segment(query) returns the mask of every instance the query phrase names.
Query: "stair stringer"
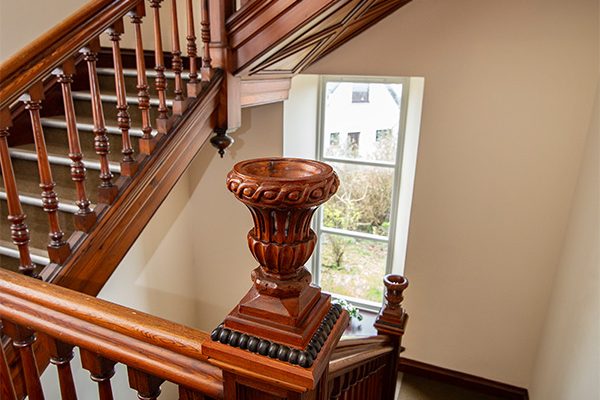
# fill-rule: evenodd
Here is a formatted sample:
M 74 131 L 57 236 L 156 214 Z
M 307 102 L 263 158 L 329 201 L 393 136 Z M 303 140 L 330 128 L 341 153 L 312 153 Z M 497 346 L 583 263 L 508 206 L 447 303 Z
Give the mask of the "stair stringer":
M 219 92 L 222 85 L 222 72 L 218 71 L 198 99 L 190 107 L 168 134 L 164 137 L 156 150 L 115 201 L 101 216 L 98 223 L 87 237 L 83 238 L 76 250 L 63 266 L 45 272 L 44 280 L 93 296 L 97 295 L 142 231 L 169 193 L 199 150 L 207 141 L 214 129 L 213 116 L 219 105 Z

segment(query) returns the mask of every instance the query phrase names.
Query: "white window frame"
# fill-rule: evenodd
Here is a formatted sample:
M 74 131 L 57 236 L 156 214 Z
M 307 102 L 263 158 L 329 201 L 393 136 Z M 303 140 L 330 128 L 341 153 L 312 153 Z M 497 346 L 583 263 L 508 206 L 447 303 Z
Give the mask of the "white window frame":
M 388 263 L 391 263 L 391 273 L 403 274 L 408 242 L 408 235 L 418 151 L 422 109 L 425 86 L 425 79 L 421 77 L 410 77 L 404 78 L 301 74 L 293 78 L 288 100 L 284 102 L 283 156 L 316 159 L 322 142 L 318 138 L 317 132 L 324 129 L 321 120 L 323 94 L 319 92 L 319 80 L 328 79 L 353 81 L 370 80 L 381 82 L 385 80 L 408 81 L 403 87 L 402 102 L 408 102 L 406 111 L 400 115 L 405 118 L 401 126 L 403 130 L 402 145 L 397 148 L 399 156 L 395 162 L 401 166 L 400 173 L 396 173 L 394 178 L 397 208 L 393 208 L 395 223 L 390 225 L 390 231 L 394 229 L 394 239 L 388 247 Z M 312 270 L 314 283 L 321 281 L 315 256 L 321 252 L 316 252 L 306 266 Z M 350 300 L 360 308 L 378 310 L 378 308 L 352 298 L 334 294 L 334 296 Z M 313 220 L 312 228 L 316 231 L 322 217 L 320 209 Z M 374 161 L 373 165 L 380 166 L 382 162 Z M 404 90 L 408 90 L 408 96 Z
M 368 239 L 387 243 L 387 252 L 385 274 L 392 273 L 395 269 L 394 250 L 396 243 L 396 233 L 398 222 L 398 209 L 400 194 L 405 141 L 409 100 L 410 78 L 398 77 L 376 77 L 324 75 L 319 77 L 316 150 L 316 159 L 325 162 L 332 162 L 353 165 L 381 167 L 394 169 L 393 178 L 390 224 L 388 236 L 384 236 L 345 230 L 341 229 L 324 227 L 322 207 L 319 208 L 313 221 L 313 227 L 318 239 L 312 259 L 311 265 L 314 283 L 320 286 L 321 274 L 320 268 L 321 262 L 321 254 L 320 241 L 321 233 L 331 233 L 359 239 Z M 325 89 L 327 82 L 338 82 L 396 84 L 402 84 L 402 92 L 400 106 L 400 118 L 398 130 L 397 149 L 395 162 L 391 162 L 372 160 L 359 160 L 325 156 L 323 144 L 327 134 L 324 130 L 325 118 Z M 331 293 L 333 297 L 346 299 L 362 309 L 378 311 L 382 302 L 374 302 L 363 299 L 345 296 L 335 293 Z

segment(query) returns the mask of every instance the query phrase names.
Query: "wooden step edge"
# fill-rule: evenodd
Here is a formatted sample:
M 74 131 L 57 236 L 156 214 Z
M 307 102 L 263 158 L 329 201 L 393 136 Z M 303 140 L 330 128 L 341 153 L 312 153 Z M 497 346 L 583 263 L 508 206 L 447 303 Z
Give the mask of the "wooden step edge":
M 32 196 L 19 194 L 19 199 L 22 204 L 29 205 L 37 207 L 43 207 L 43 203 L 41 199 Z M 79 209 L 75 203 L 67 200 L 68 201 L 60 201 L 58 205 L 58 210 L 66 213 L 75 214 Z M 7 196 L 5 192 L 0 189 L 0 200 L 7 200 Z
M 116 70 L 112 68 L 102 67 L 98 67 L 97 70 L 98 75 L 109 76 L 114 76 Z M 125 77 L 137 77 L 137 70 L 133 68 L 126 68 L 122 70 Z M 150 78 L 156 78 L 157 74 L 155 70 L 146 70 L 146 76 Z M 174 79 L 176 75 L 171 71 L 165 71 L 164 74 L 167 79 Z M 182 72 L 182 78 L 188 80 L 189 78 L 189 72 Z
M 66 121 L 54 118 L 41 118 L 42 126 L 47 128 L 66 129 L 67 125 Z M 77 126 L 78 130 L 86 132 L 94 132 L 94 125 L 90 123 L 81 122 L 77 122 Z M 109 126 L 111 125 L 105 127 L 108 134 L 121 135 L 122 133 L 121 129 L 115 126 Z M 143 131 L 139 128 L 130 128 L 129 130 L 130 136 L 137 137 L 143 137 Z M 151 134 L 154 136 L 159 133 L 154 129 Z
M 37 155 L 34 151 L 11 148 L 9 149 L 9 153 L 12 158 L 23 160 L 32 161 L 37 161 Z M 69 158 L 61 156 L 49 154 L 48 156 L 48 160 L 50 164 L 71 167 L 72 162 Z M 97 170 L 99 171 L 101 168 L 100 162 L 96 161 L 83 160 L 86 169 Z M 116 162 L 109 162 L 109 168 L 111 172 L 121 174 L 121 169 L 120 164 Z
M 91 101 L 92 96 L 90 93 L 81 91 L 75 91 L 71 93 L 74 100 L 80 100 Z M 117 96 L 112 94 L 101 94 L 101 100 L 112 103 L 117 103 Z M 127 96 L 126 99 L 127 104 L 139 104 L 139 98 L 131 96 Z M 159 99 L 155 97 L 150 97 L 150 106 L 159 106 Z M 166 100 L 167 107 L 173 107 L 173 100 Z
M 47 251 L 39 249 L 33 247 L 29 247 L 31 258 L 34 263 L 40 265 L 44 266 L 50 263 L 50 260 L 47 256 Z M 14 244 L 10 242 L 4 240 L 0 240 L 0 255 L 6 256 L 12 258 L 19 259 L 19 252 Z

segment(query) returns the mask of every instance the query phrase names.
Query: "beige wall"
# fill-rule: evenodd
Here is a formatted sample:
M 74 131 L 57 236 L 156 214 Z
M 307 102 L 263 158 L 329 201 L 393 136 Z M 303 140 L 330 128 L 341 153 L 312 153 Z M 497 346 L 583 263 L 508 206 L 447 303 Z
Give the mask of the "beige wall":
M 600 145 L 599 137 L 600 133 L 599 116 L 600 100 L 597 94 L 596 100 L 595 116 L 590 126 L 567 232 L 553 286 L 545 324 L 535 365 L 530 395 L 533 400 L 594 399 L 600 398 L 600 230 L 600 161 L 599 157 Z
M 424 76 L 425 88 L 420 143 L 407 258 L 405 270 L 411 284 L 406 294 L 406 307 L 412 316 L 405 339 L 406 357 L 521 386 L 528 386 L 567 222 L 577 174 L 590 117 L 598 73 L 598 4 L 597 0 L 551 1 L 415 0 L 310 68 L 309 73 Z
M 17 1 L 7 0 L 0 0 L 0 61 L 5 59 L 51 28 L 66 17 L 90 0 L 65 0 L 48 2 L 47 0 L 21 0 Z

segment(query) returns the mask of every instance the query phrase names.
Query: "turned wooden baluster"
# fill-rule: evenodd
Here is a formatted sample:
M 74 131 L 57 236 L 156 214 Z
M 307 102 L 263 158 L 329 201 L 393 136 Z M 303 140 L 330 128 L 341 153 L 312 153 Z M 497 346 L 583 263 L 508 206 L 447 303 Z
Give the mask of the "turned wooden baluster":
M 187 43 L 187 53 L 190 65 L 189 78 L 187 85 L 187 89 L 188 97 L 197 97 L 201 90 L 201 85 L 198 79 L 197 66 L 197 51 L 193 9 L 193 0 L 187 0 L 187 37 L 186 35 Z
M 109 30 L 108 33 L 112 45 L 113 59 L 115 71 L 115 84 L 117 99 L 117 121 L 122 134 L 122 153 L 123 157 L 121 163 L 121 174 L 130 177 L 134 175 L 137 170 L 138 165 L 133 156 L 134 152 L 132 145 L 129 131 L 130 129 L 130 115 L 128 111 L 128 106 L 126 98 L 125 78 L 124 77 L 120 45 L 119 43 L 124 30 L 123 20 L 119 19 Z
M 203 44 L 203 52 L 201 72 L 201 79 L 203 82 L 207 82 L 211 80 L 212 76 L 212 70 L 209 44 L 211 40 L 210 29 L 210 25 L 209 4 L 208 0 L 201 0 L 201 36 Z
M 0 163 L 4 184 L 4 188 L 7 198 L 8 214 L 8 218 L 10 225 L 12 242 L 17 246 L 19 253 L 19 271 L 24 274 L 29 276 L 33 276 L 35 267 L 31 259 L 29 248 L 29 231 L 27 226 L 24 222 L 26 217 L 21 206 L 12 163 L 9 152 L 7 138 L 9 134 L 9 129 L 12 125 L 10 112 L 8 109 L 0 110 Z
M 20 359 L 23 370 L 23 374 L 26 389 L 29 400 L 44 400 L 43 392 L 39 377 L 39 373 L 32 345 L 36 339 L 34 332 L 31 330 L 17 325 L 8 320 L 3 320 L 4 332 L 12 339 L 14 347 L 18 349 Z
M 177 0 L 171 0 L 172 32 L 172 69 L 175 74 L 175 82 L 173 106 L 173 114 L 181 115 L 185 109 L 182 86 L 183 86 L 181 74 L 183 69 L 179 37 L 179 32 L 177 12 L 177 5 L 176 7 Z
M 164 72 L 165 69 L 160 20 L 160 9 L 162 0 L 150 0 L 150 6 L 153 10 L 155 57 L 155 72 L 156 70 L 155 87 L 159 99 L 157 123 L 157 130 L 161 133 L 165 133 L 169 130 L 168 121 L 168 110 L 166 102 L 166 88 L 167 84 Z
M 165 380 L 148 374 L 128 366 L 128 372 L 129 384 L 131 388 L 137 391 L 137 395 L 139 400 L 153 400 L 157 399 L 161 392 L 160 387 Z
M 0 399 L 17 400 L 17 396 L 14 387 L 12 379 L 11 373 L 6 357 L 3 345 L 0 345 Z M 0 320 L 0 338 L 3 337 L 2 325 Z M 190 400 L 194 400 L 191 397 Z
M 78 128 L 77 128 L 75 112 L 71 88 L 75 71 L 75 64 L 73 59 L 64 62 L 62 69 L 59 69 L 54 72 L 58 77 L 58 81 L 61 85 L 67 128 L 67 133 L 69 148 L 69 157 L 72 161 L 71 166 L 71 177 L 75 184 L 76 188 L 77 199 L 76 203 L 79 209 L 74 216 L 74 223 L 76 228 L 87 233 L 95 223 L 97 218 L 95 213 L 90 208 L 90 202 L 87 196 L 85 187 L 86 171 L 85 165 L 82 161 L 83 155 L 81 149 Z
M 70 362 L 73 358 L 73 346 L 53 339 L 50 351 L 50 362 L 57 367 L 61 397 L 62 400 L 76 400 L 77 398 Z
M 135 50 L 136 56 L 137 81 L 138 101 L 142 119 L 142 136 L 139 140 L 139 149 L 140 153 L 147 155 L 151 154 L 157 144 L 152 135 L 152 130 L 150 112 L 150 99 L 148 90 L 149 88 L 147 80 L 141 27 L 142 19 L 145 14 L 144 2 L 140 2 L 136 8 L 130 15 L 132 23 L 134 27 L 136 46 Z
M 100 158 L 100 170 L 99 201 L 110 205 L 116 197 L 119 189 L 112 183 L 113 175 L 109 167 L 108 155 L 110 152 L 110 146 L 105 123 L 103 108 L 96 67 L 97 57 L 97 53 L 100 49 L 99 39 L 95 39 L 87 46 L 81 50 L 87 63 L 91 95 L 92 111 L 95 137 L 94 144 L 96 153 Z
M 82 367 L 90 372 L 90 378 L 98 384 L 99 396 L 100 400 L 113 400 L 113 395 L 110 380 L 114 375 L 114 366 L 116 363 L 90 351 L 80 348 Z
M 53 179 L 47 151 L 40 117 L 41 101 L 43 98 L 43 87 L 40 81 L 31 87 L 28 94 L 24 95 L 22 98 L 30 115 L 37 156 L 38 167 L 40 180 L 40 187 L 42 190 L 42 198 L 43 208 L 47 213 L 49 221 L 49 235 L 48 254 L 51 261 L 60 264 L 64 262 L 70 254 L 70 248 L 68 244 L 64 239 L 64 234 L 60 227 L 58 216 L 59 201 L 56 192 L 54 191 L 55 183 Z

